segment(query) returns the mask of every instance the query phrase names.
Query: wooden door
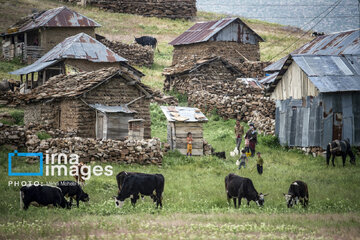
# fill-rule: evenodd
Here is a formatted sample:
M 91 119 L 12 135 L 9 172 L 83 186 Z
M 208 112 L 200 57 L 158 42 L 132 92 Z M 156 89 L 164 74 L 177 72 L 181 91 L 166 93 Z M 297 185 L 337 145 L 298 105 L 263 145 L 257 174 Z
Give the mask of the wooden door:
M 342 113 L 334 113 L 333 116 L 333 139 L 331 140 L 341 140 L 342 138 L 342 132 L 343 120 Z
M 103 128 L 104 116 L 101 114 L 97 114 L 96 127 L 96 138 L 98 139 L 102 139 L 103 137 Z

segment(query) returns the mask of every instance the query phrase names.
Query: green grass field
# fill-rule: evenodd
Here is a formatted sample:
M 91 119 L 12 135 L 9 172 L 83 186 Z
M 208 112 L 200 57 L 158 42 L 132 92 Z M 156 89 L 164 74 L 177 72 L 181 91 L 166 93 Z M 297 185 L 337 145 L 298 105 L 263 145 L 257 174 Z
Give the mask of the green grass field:
M 257 150 L 262 152 L 265 163 L 263 176 L 258 176 L 255 167 L 255 159 L 251 159 L 246 169 L 236 170 L 235 157 L 228 157 L 225 161 L 212 156 L 196 157 L 186 157 L 174 152 L 166 154 L 162 166 L 148 166 L 113 164 L 114 176 L 93 176 L 84 188 L 92 200 L 87 204 L 81 203 L 79 209 L 75 208 L 69 210 L 63 209 L 30 207 L 28 211 L 19 210 L 19 186 L 8 186 L 10 181 L 26 181 L 53 182 L 73 177 L 7 177 L 7 153 L 12 150 L 3 146 L 1 150 L 0 183 L 1 192 L 0 201 L 0 239 L 37 239 L 41 238 L 96 239 L 126 238 L 131 239 L 180 239 L 184 238 L 197 239 L 252 239 L 256 237 L 260 239 L 357 239 L 360 235 L 360 203 L 358 196 L 360 189 L 360 165 L 353 166 L 348 163 L 344 169 L 341 165 L 341 159 L 336 159 L 337 167 L 326 167 L 324 158 L 307 156 L 295 150 L 286 150 L 272 143 L 270 136 L 260 136 Z M 163 209 L 158 211 L 148 197 L 143 201 L 139 200 L 134 209 L 128 199 L 122 209 L 116 208 L 111 196 L 116 195 L 117 189 L 115 175 L 122 170 L 152 173 L 162 173 L 165 177 L 165 188 L 163 196 Z M 252 179 L 258 192 L 268 193 L 264 207 L 260 208 L 252 201 L 248 208 L 244 199 L 240 209 L 235 209 L 227 203 L 224 186 L 224 177 L 231 172 Z M 225 121 L 214 115 L 205 126 L 205 139 L 211 143 L 217 151 L 226 151 L 227 156 L 234 146 L 233 120 Z M 309 187 L 310 203 L 307 209 L 297 206 L 291 209 L 287 208 L 282 193 L 287 192 L 290 183 L 298 179 L 306 181 Z M 166 127 L 158 105 L 152 105 L 153 136 L 164 140 L 166 136 Z M 36 171 L 36 166 L 16 161 L 13 165 L 13 171 Z

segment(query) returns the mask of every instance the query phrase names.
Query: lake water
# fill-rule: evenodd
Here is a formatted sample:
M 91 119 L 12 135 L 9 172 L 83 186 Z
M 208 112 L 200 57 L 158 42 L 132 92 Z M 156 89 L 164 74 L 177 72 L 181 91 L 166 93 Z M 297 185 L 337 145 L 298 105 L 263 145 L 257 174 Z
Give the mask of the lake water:
M 339 2 L 338 0 L 290 0 L 292 1 L 279 0 L 197 0 L 197 7 L 199 11 L 204 11 L 229 14 L 230 15 L 237 15 L 247 18 L 251 18 L 263 20 L 269 22 L 279 23 L 285 25 L 292 25 L 307 30 L 311 28 L 315 31 L 323 32 L 327 33 L 332 32 L 337 32 L 352 29 L 360 28 L 359 0 L 343 0 Z M 329 12 L 334 6 L 334 8 L 330 13 Z M 321 20 L 322 16 L 326 18 Z M 327 17 L 324 16 L 328 13 Z M 316 25 L 319 20 L 320 22 Z

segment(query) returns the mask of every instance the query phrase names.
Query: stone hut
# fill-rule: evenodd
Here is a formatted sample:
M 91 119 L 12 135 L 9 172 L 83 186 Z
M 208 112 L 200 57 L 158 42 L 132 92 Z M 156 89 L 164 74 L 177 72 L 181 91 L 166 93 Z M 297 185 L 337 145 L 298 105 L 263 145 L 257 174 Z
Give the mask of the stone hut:
M 171 150 L 175 149 L 179 150 L 181 154 L 186 154 L 187 150 L 187 134 L 191 131 L 193 140 L 192 145 L 192 155 L 202 156 L 204 153 L 203 125 L 208 120 L 204 114 L 197 108 L 168 106 L 160 106 L 163 112 L 167 119 L 168 124 L 167 127 L 167 140 Z
M 192 90 L 204 90 L 211 91 L 212 85 L 217 84 L 223 84 L 227 83 L 231 84 L 238 78 L 242 77 L 257 78 L 263 76 L 263 67 L 268 63 L 264 62 L 253 62 L 245 61 L 241 64 L 235 64 L 222 57 L 212 57 L 208 58 L 203 58 L 196 61 L 185 61 L 177 64 L 164 70 L 163 74 L 166 78 L 164 84 L 164 91 L 168 91 L 175 90 L 181 93 L 188 93 Z
M 224 19 L 206 22 L 201 22 L 197 23 L 175 39 L 169 43 L 174 46 L 172 66 L 185 59 L 189 61 L 211 56 L 220 56 L 233 62 L 242 62 L 244 59 L 250 61 L 259 61 L 260 59 L 259 42 L 265 41 L 239 18 L 224 18 Z
M 66 38 L 82 32 L 94 37 L 95 37 L 95 28 L 102 26 L 93 20 L 78 13 L 64 6 L 44 11 L 35 13 L 24 18 L 7 29 L 4 35 L 2 44 L 3 48 L 2 52 L 5 59 L 11 59 L 15 57 L 22 57 L 24 61 L 32 62 L 40 57 Z
M 359 60 L 360 56 L 359 30 L 348 31 L 320 36 L 308 43 L 286 58 L 278 74 L 268 85 L 267 94 L 276 101 L 276 123 L 275 127 L 276 133 L 282 145 L 305 147 L 320 147 L 325 148 L 330 141 L 337 140 L 349 139 L 351 145 L 360 146 L 360 64 Z
M 143 119 L 144 133 L 144 138 L 151 138 L 150 105 L 151 89 L 146 86 L 139 81 L 136 76 L 125 67 L 120 66 L 119 68 L 112 68 L 102 69 L 95 71 L 69 75 L 58 75 L 50 79 L 45 84 L 22 96 L 26 103 L 25 108 L 24 121 L 26 125 L 32 122 L 50 125 L 55 128 L 76 133 L 79 137 L 120 139 L 128 135 L 128 121 L 132 119 Z
M 114 67 L 123 66 L 132 71 L 138 80 L 144 75 L 134 68 L 127 64 L 127 60 L 121 57 L 100 42 L 85 33 L 79 33 L 79 34 L 69 37 L 57 45 L 42 57 L 32 64 L 12 72 L 9 73 L 13 74 L 20 75 L 22 83 L 24 80 L 25 82 L 23 90 L 25 93 L 27 89 L 32 89 L 43 84 L 51 77 L 60 74 L 65 74 L 67 75 L 87 71 L 92 71 L 107 67 Z M 34 79 L 34 73 L 37 73 L 37 79 Z

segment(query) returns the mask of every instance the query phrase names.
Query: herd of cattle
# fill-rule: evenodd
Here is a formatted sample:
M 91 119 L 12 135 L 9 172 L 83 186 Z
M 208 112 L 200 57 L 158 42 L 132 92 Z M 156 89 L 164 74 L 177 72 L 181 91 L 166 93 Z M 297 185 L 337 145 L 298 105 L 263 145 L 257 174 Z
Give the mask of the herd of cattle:
M 20 189 L 20 207 L 26 210 L 30 205 L 45 206 L 51 205 L 64 208 L 71 208 L 73 199 L 75 199 L 79 208 L 79 201 L 88 202 L 90 198 L 88 194 L 84 192 L 79 183 L 72 181 L 59 181 L 56 186 L 45 186 L 37 185 L 25 186 Z M 129 172 L 121 171 L 116 177 L 118 188 L 118 195 L 114 197 L 116 207 L 122 207 L 125 199 L 130 198 L 134 207 L 139 197 L 150 196 L 157 207 L 162 208 L 162 194 L 164 190 L 165 179 L 162 174 L 149 174 L 134 172 Z M 242 198 L 246 198 L 248 206 L 252 200 L 259 206 L 263 206 L 265 201 L 264 197 L 269 194 L 258 193 L 253 184 L 251 179 L 238 176 L 234 174 L 229 174 L 225 179 L 225 188 L 229 205 L 232 198 L 235 208 L 240 207 Z M 306 183 L 299 181 L 293 181 L 290 186 L 287 194 L 284 194 L 288 208 L 300 201 L 305 208 L 308 205 L 309 199 L 308 189 Z M 69 203 L 64 197 L 70 198 Z

